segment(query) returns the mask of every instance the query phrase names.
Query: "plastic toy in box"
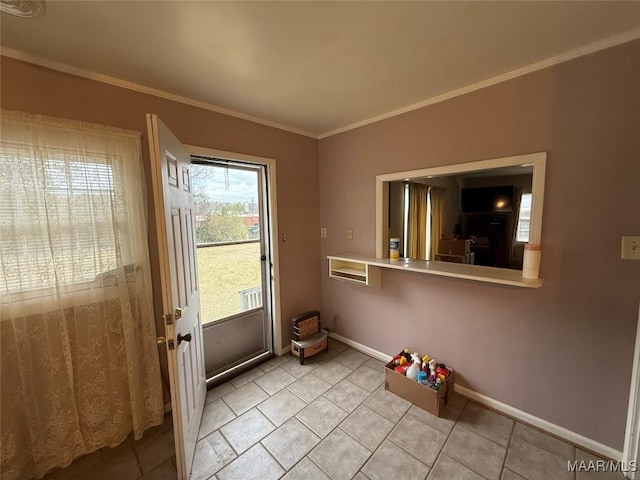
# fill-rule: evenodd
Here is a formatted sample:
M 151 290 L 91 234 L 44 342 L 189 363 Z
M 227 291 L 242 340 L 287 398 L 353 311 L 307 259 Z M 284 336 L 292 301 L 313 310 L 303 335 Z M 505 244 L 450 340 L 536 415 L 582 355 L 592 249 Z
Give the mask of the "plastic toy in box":
M 426 355 L 422 357 L 416 352 L 411 354 L 408 349 L 404 349 L 385 366 L 385 388 L 393 393 L 406 399 L 435 415 L 440 416 L 448 401 L 449 395 L 453 392 L 454 380 L 454 371 L 444 364 L 440 363 Z

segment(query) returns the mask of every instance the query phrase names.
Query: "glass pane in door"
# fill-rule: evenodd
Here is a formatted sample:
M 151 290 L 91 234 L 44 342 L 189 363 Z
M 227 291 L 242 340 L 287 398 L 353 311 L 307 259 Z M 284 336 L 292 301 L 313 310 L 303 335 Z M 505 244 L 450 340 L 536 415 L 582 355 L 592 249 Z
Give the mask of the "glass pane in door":
M 194 197 L 199 283 L 202 308 L 203 324 L 214 322 L 262 307 L 263 303 L 263 279 L 261 229 L 259 171 L 251 168 L 213 164 L 193 164 L 191 168 Z

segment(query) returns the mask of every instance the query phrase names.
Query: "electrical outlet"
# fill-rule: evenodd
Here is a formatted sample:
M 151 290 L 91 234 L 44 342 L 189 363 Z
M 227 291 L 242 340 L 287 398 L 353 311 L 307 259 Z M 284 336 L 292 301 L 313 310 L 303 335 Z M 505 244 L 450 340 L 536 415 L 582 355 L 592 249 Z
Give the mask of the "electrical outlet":
M 327 231 L 326 227 L 321 227 L 321 238 L 327 238 Z
M 347 240 L 353 240 L 353 230 L 352 228 L 348 228 L 347 231 Z
M 640 260 L 640 236 L 623 236 L 622 241 L 621 258 L 624 259 Z

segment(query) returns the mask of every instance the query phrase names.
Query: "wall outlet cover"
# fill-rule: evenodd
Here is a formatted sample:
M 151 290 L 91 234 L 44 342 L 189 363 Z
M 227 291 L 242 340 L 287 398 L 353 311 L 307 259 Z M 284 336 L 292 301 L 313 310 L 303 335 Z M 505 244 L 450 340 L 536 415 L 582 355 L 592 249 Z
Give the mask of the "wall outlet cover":
M 624 259 L 640 260 L 640 236 L 623 236 L 622 239 L 621 258 Z

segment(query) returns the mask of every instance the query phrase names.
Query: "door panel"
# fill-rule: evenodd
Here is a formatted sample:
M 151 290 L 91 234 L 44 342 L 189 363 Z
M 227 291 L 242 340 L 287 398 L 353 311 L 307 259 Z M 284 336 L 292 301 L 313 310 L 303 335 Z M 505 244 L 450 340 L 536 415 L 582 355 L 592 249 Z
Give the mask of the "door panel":
M 201 312 L 195 258 L 193 211 L 193 199 L 191 194 L 190 157 L 184 146 L 179 141 L 155 115 L 147 115 L 153 190 L 160 269 L 162 299 L 169 372 L 178 480 L 189 479 L 206 393 Z
M 217 321 L 204 327 L 203 331 L 205 348 L 205 366 L 208 377 L 214 376 L 233 366 L 260 354 L 265 352 L 265 339 L 266 335 L 265 326 L 264 310 L 261 309 L 250 313 L 227 319 Z

